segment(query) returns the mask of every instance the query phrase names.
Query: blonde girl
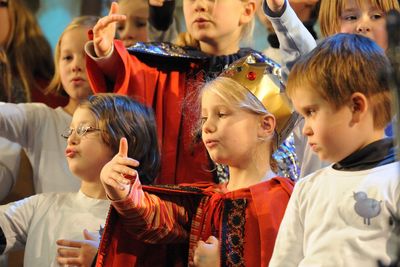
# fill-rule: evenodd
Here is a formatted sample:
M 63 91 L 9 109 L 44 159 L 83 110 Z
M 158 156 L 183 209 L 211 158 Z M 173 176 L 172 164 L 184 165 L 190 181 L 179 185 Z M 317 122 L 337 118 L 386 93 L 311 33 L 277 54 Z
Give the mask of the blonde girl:
M 266 74 L 263 78 L 264 69 L 270 68 L 255 53 L 235 63 L 220 76 L 206 85 L 200 92 L 201 106 L 201 124 L 202 140 L 212 160 L 228 166 L 230 174 L 229 182 L 221 184 L 185 184 L 181 186 L 141 186 L 140 176 L 135 169 L 142 163 L 127 156 L 127 141 L 122 138 L 119 153 L 102 169 L 101 178 L 107 194 L 112 201 L 112 209 L 98 254 L 97 266 L 116 266 L 123 262 L 130 266 L 137 264 L 147 266 L 153 260 L 153 266 L 164 264 L 175 266 L 180 258 L 172 258 L 160 252 L 154 255 L 154 251 L 162 251 L 157 247 L 148 247 L 146 252 L 138 245 L 139 241 L 149 244 L 179 244 L 185 253 L 174 253 L 174 255 L 186 255 L 189 246 L 187 260 L 180 264 L 192 266 L 200 264 L 204 257 L 194 249 L 204 243 L 215 242 L 213 258 L 217 260 L 215 266 L 227 266 L 237 264 L 243 266 L 268 266 L 277 232 L 292 189 L 292 184 L 289 179 L 280 177 L 274 173 L 270 160 L 274 147 L 287 137 L 293 124 L 291 111 L 279 94 L 274 91 L 276 87 Z
M 73 191 L 79 189 L 79 183 L 68 168 L 64 153 L 66 142 L 60 137 L 60 133 L 69 126 L 73 113 L 80 101 L 87 98 L 91 93 L 90 87 L 86 75 L 84 45 L 87 40 L 87 32 L 97 21 L 97 17 L 80 17 L 73 20 L 60 37 L 56 47 L 54 60 L 56 67 L 55 74 L 48 89 L 49 92 L 62 92 L 69 96 L 67 105 L 63 107 L 52 108 L 40 103 L 13 104 L 5 103 L 0 103 L 0 136 L 8 139 L 21 145 L 26 153 L 33 169 L 33 177 L 34 189 L 36 193 L 48 192 Z
M 254 50 L 239 47 L 239 42 L 251 32 L 256 4 L 256 0 L 220 0 L 216 1 L 194 0 L 183 0 L 183 6 L 186 24 L 188 32 L 183 39 L 182 46 L 176 46 L 166 43 L 155 46 L 151 44 L 142 44 L 132 47 L 127 51 L 121 42 L 113 40 L 115 32 L 115 23 L 126 19 L 121 15 L 117 15 L 118 9 L 118 4 L 112 3 L 109 15 L 101 19 L 93 29 L 93 41 L 88 44 L 86 50 L 89 56 L 88 61 L 88 74 L 94 92 L 112 91 L 128 95 L 150 106 L 155 110 L 162 153 L 161 173 L 157 181 L 159 183 L 175 184 L 183 182 L 208 181 L 217 181 L 220 177 L 217 172 L 209 172 L 216 169 L 207 155 L 204 147 L 201 143 L 193 141 L 191 134 L 195 125 L 197 115 L 192 107 L 198 104 L 195 97 L 198 93 L 199 83 L 215 77 L 229 64 Z

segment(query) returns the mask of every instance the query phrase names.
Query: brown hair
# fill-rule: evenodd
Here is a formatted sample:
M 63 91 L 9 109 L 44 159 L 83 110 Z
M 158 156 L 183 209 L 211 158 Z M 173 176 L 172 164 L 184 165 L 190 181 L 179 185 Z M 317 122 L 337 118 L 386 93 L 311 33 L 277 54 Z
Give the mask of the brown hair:
M 157 175 L 160 165 L 160 156 L 156 128 L 156 124 L 153 112 L 151 108 L 147 107 L 127 96 L 120 95 L 109 93 L 92 95 L 78 106 L 81 108 L 87 108 L 92 112 L 98 121 L 97 127 L 101 129 L 103 141 L 111 148 L 114 154 L 118 154 L 120 139 L 126 136 L 128 143 L 128 157 L 138 160 L 141 164 L 135 169 L 139 172 L 140 181 L 144 184 L 151 184 Z
M 19 80 L 24 90 L 27 102 L 31 100 L 31 90 L 42 90 L 40 82 L 49 81 L 53 75 L 54 67 L 52 60 L 52 53 L 50 45 L 44 36 L 34 16 L 26 6 L 19 0 L 8 1 L 8 13 L 9 11 L 11 29 L 9 38 L 2 56 L 2 63 L 6 66 L 2 72 L 2 82 L 5 89 L 5 97 L 12 102 L 12 79 L 15 78 Z
M 347 0 L 322 0 L 320 6 L 319 19 L 320 27 L 322 35 L 326 37 L 340 32 L 340 20 L 341 16 L 346 4 Z M 398 0 L 355 0 L 358 6 L 361 6 L 363 2 L 368 1 L 374 6 L 378 7 L 381 10 L 386 13 L 391 10 L 395 9 L 400 11 Z
M 95 25 L 99 18 L 100 17 L 94 16 L 81 16 L 73 19 L 70 24 L 66 27 L 60 36 L 55 47 L 54 56 L 55 73 L 54 74 L 51 81 L 46 90 L 47 93 L 56 93 L 60 94 L 64 92 L 61 81 L 59 66 L 60 57 L 61 51 L 60 52 L 61 47 L 62 39 L 65 33 L 71 30 L 81 27 L 91 28 Z
M 360 92 L 368 98 L 370 106 L 373 112 L 374 127 L 378 129 L 384 128 L 391 119 L 391 94 L 389 89 L 388 72 L 390 68 L 390 63 L 384 52 L 375 42 L 368 38 L 357 34 L 338 34 L 329 37 L 320 42 L 317 47 L 308 54 L 301 57 L 294 66 L 289 75 L 286 91 L 290 98 L 298 87 L 307 88 L 314 91 L 331 104 L 335 108 L 341 107 L 349 103 L 351 95 L 356 92 Z

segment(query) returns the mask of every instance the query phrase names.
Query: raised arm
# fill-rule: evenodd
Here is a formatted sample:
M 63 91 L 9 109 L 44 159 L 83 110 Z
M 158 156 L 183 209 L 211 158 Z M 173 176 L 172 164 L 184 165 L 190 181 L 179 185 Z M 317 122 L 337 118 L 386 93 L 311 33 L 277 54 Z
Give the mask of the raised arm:
M 285 82 L 286 82 L 289 73 L 294 64 L 300 56 L 308 53 L 316 46 L 316 42 L 312 36 L 297 16 L 289 4 L 287 0 L 263 0 L 263 11 L 271 22 L 280 43 L 280 50 L 282 57 L 282 76 Z
M 134 167 L 138 166 L 138 162 L 127 157 L 128 151 L 128 145 L 126 139 L 122 138 L 120 142 L 120 146 L 119 153 L 108 163 L 103 168 L 101 172 L 101 180 L 108 196 L 112 200 L 112 204 L 122 218 L 125 230 L 141 240 L 150 243 L 164 243 L 188 241 L 188 228 L 190 220 L 189 216 L 184 204 L 161 199 L 157 196 L 143 191 L 138 175 Z
M 20 249 L 24 247 L 27 239 L 27 236 L 32 219 L 36 211 L 36 209 L 39 204 L 40 195 L 36 195 L 31 197 L 20 200 L 0 207 L 0 253 L 3 254 L 15 250 Z
M 152 26 L 157 30 L 162 31 L 166 31 L 171 26 L 173 22 L 175 5 L 175 0 L 171 0 L 167 1 L 163 0 L 149 0 L 149 21 L 151 25 Z
M 0 201 L 2 200 L 9 194 L 17 180 L 20 161 L 21 146 L 6 139 L 0 138 L 0 186 Z

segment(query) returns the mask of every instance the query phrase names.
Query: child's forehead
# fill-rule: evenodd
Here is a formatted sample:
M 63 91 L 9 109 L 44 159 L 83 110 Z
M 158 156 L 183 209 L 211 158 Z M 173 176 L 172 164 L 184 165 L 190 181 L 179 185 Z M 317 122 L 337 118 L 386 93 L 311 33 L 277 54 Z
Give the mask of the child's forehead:
M 126 15 L 148 16 L 147 14 L 149 10 L 149 7 L 147 1 L 143 0 L 125 0 L 119 2 L 119 9 L 118 13 Z
M 381 1 L 373 0 L 341 0 L 340 7 L 342 8 L 339 10 L 343 11 L 351 9 L 367 8 L 370 9 L 377 9 L 382 10 L 382 6 L 380 2 Z
M 96 123 L 97 121 L 97 120 L 94 114 L 89 108 L 83 107 L 78 107 L 75 111 L 73 115 L 71 124 L 91 123 Z

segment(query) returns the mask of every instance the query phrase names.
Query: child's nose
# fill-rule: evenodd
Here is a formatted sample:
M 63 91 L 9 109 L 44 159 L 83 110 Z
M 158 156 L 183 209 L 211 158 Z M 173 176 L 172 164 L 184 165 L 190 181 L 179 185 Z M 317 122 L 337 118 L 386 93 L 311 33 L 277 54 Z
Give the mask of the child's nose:
M 73 64 L 73 68 L 72 69 L 74 72 L 83 71 L 84 67 L 84 63 L 85 64 L 83 60 L 81 59 L 75 59 Z
M 371 28 L 370 22 L 369 20 L 371 19 L 367 18 L 361 18 L 358 24 L 356 29 L 356 33 L 361 34 L 365 34 L 369 32 L 370 32 Z
M 207 1 L 203 0 L 195 0 L 195 10 L 199 12 L 200 11 L 204 11 L 206 8 L 206 4 L 205 2 Z
M 310 126 L 306 123 L 305 123 L 302 130 L 303 135 L 308 136 L 312 135 L 313 132 Z
M 203 125 L 202 129 L 204 133 L 208 133 L 215 132 L 216 128 L 214 124 L 209 119 L 207 120 L 203 123 Z

